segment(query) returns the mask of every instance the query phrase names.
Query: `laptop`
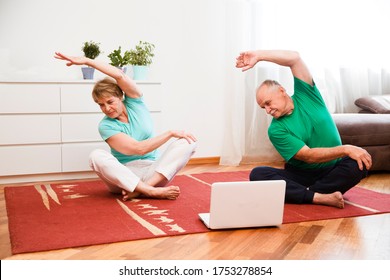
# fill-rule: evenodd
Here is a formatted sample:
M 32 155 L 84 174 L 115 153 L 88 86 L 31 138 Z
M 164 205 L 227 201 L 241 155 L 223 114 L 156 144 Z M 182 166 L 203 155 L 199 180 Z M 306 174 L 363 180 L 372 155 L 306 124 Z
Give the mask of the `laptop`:
M 229 182 L 217 182 L 212 184 L 211 188 L 210 213 L 200 213 L 199 217 L 209 229 L 245 228 L 254 227 L 266 227 L 282 225 L 283 217 L 286 182 L 283 180 L 270 180 L 268 181 L 251 181 Z

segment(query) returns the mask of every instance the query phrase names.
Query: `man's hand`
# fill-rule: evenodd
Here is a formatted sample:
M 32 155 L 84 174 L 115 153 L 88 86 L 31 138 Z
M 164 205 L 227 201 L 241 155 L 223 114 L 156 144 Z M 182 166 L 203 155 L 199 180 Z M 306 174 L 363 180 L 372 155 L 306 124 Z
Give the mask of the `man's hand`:
M 370 154 L 364 149 L 356 146 L 350 145 L 344 145 L 346 149 L 346 152 L 348 156 L 356 161 L 357 161 L 358 165 L 360 170 L 363 170 L 363 166 L 365 166 L 368 171 L 372 166 L 372 159 Z
M 258 61 L 257 56 L 255 51 L 248 51 L 246 52 L 242 52 L 236 59 L 236 67 L 242 69 L 242 71 L 245 71 L 253 67 Z

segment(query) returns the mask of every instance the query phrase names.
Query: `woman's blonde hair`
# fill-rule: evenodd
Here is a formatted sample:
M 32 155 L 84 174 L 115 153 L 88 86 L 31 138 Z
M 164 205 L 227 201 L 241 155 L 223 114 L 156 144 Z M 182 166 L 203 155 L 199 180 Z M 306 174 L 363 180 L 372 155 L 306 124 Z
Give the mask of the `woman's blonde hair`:
M 103 97 L 107 97 L 114 96 L 123 99 L 124 95 L 123 91 L 122 90 L 118 85 L 115 80 L 109 77 L 107 77 L 97 82 L 94 87 L 92 92 L 92 96 L 95 102 L 97 103 L 100 98 Z

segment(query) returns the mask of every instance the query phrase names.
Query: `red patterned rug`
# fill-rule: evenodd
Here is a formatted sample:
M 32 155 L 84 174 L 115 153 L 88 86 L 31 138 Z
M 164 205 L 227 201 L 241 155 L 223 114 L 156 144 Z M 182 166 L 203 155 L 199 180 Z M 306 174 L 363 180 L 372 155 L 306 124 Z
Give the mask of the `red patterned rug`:
M 181 195 L 176 201 L 149 199 L 138 199 L 125 202 L 121 202 L 121 197 L 109 193 L 101 181 L 68 182 L 64 184 L 51 184 L 15 187 L 5 187 L 5 198 L 8 217 L 11 246 L 13 254 L 66 248 L 150 238 L 204 232 L 209 231 L 198 218 L 198 213 L 208 211 L 210 198 L 210 184 L 217 181 L 233 181 L 248 180 L 248 172 L 238 172 L 210 173 L 176 176 L 172 183 L 181 187 Z M 390 212 L 390 195 L 382 194 L 356 187 L 346 193 L 345 198 L 353 204 L 346 204 L 345 209 L 313 205 L 285 205 L 284 223 L 367 215 Z

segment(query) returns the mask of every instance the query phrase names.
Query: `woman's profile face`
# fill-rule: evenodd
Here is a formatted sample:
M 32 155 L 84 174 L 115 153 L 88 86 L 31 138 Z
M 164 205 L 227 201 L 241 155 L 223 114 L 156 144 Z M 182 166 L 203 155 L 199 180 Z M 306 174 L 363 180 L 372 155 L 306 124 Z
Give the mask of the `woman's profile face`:
M 108 117 L 113 119 L 117 118 L 122 114 L 123 110 L 123 104 L 121 99 L 117 97 L 113 96 L 105 96 L 99 98 L 96 103 L 98 104 L 102 112 Z

